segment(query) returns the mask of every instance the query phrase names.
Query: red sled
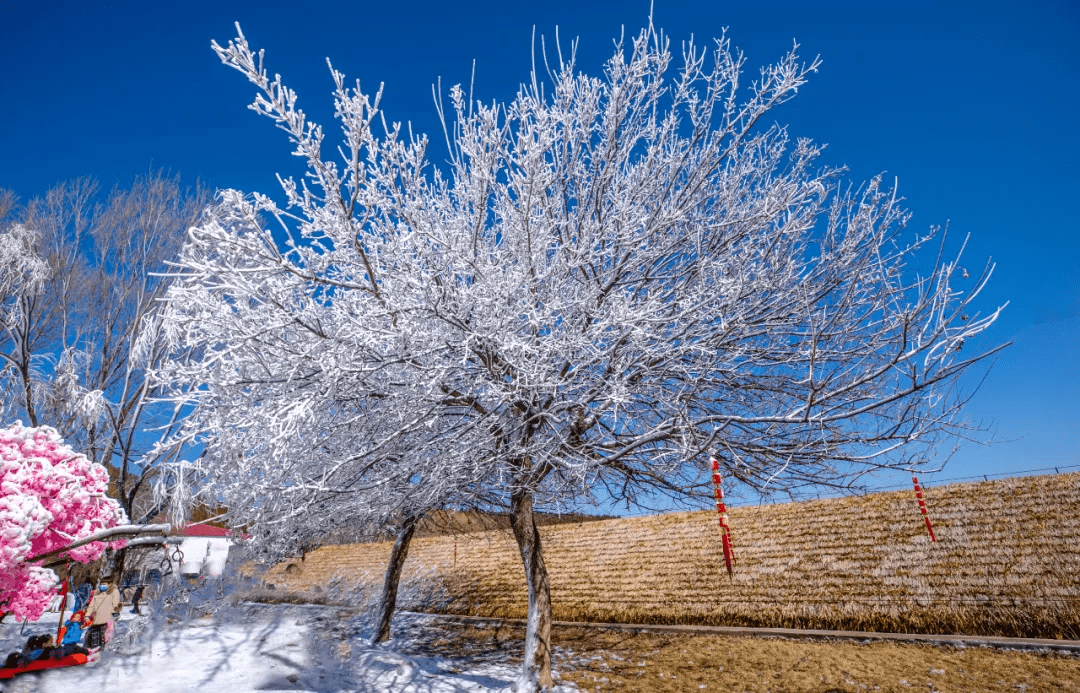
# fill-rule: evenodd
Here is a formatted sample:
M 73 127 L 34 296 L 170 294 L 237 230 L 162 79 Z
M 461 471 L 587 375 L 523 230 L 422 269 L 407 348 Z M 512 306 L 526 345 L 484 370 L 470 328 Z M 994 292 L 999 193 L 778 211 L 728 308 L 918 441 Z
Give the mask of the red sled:
M 57 660 L 52 659 L 36 660 L 23 667 L 11 668 L 0 668 L 0 679 L 8 679 L 22 673 L 47 669 L 65 667 L 85 664 L 88 660 L 87 655 L 79 653 L 74 653 Z

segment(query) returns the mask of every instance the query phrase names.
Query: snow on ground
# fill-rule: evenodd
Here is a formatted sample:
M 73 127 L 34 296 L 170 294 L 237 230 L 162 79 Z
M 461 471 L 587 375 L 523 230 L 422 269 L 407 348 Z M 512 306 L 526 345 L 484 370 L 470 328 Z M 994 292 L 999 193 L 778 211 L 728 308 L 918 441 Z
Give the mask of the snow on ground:
M 87 665 L 26 674 L 0 682 L 0 690 L 9 693 L 70 693 L 74 691 L 138 691 L 142 693 L 186 693 L 197 690 L 231 693 L 266 690 L 383 693 L 462 693 L 509 689 L 520 668 L 505 651 L 453 659 L 404 655 L 402 651 L 421 652 L 440 635 L 429 616 L 403 613 L 394 618 L 394 640 L 379 647 L 368 646 L 367 621 L 353 612 L 329 607 L 243 604 L 219 611 L 216 615 L 170 621 L 163 617 L 140 621 L 126 612 L 101 660 Z M 0 658 L 21 647 L 30 634 L 55 632 L 57 613 L 47 613 L 40 622 L 28 624 L 20 637 L 21 623 L 0 623 Z M 575 688 L 561 687 L 562 693 L 571 693 Z M 141 633 L 131 641 L 128 633 Z

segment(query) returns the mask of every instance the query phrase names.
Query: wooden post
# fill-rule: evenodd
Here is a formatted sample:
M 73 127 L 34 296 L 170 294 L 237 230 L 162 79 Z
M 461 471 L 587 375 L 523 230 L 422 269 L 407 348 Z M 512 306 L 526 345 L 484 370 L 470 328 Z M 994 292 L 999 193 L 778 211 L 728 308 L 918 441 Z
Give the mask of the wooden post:
M 737 562 L 733 552 L 733 548 L 724 499 L 718 461 L 714 456 L 711 460 L 713 482 L 724 556 L 729 578 L 733 580 L 733 569 Z
M 54 643 L 55 647 L 59 647 L 61 639 L 63 635 L 63 625 L 66 608 L 66 599 L 68 592 L 70 581 L 70 561 L 65 572 L 63 587 L 62 598 L 57 633 Z
M 929 519 L 927 510 L 919 483 L 917 477 L 913 474 L 912 478 L 919 507 L 932 542 L 936 542 L 936 537 L 930 520 Z

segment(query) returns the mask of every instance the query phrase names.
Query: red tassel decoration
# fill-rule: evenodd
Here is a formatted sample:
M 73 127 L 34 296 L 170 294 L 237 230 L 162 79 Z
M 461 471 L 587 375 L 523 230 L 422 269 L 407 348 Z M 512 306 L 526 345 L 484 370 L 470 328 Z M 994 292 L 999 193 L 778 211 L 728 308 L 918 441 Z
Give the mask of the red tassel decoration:
M 921 489 L 917 478 L 914 474 L 912 477 L 917 500 L 918 500 L 918 504 L 930 537 L 933 542 L 936 542 L 936 539 L 930 519 L 929 519 L 927 510 Z
M 713 482 L 724 556 L 729 578 L 733 579 L 733 569 L 737 562 L 733 550 L 732 538 L 725 506 L 718 460 L 715 458 L 711 458 Z

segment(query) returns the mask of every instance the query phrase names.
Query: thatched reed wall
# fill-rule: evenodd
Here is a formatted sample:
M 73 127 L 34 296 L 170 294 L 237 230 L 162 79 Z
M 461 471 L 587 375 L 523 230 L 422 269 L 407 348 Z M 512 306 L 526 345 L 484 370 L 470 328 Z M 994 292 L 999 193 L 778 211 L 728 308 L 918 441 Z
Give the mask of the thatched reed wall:
M 739 625 L 1080 638 L 1080 473 L 943 486 L 926 491 L 928 506 L 939 541 L 931 544 L 911 491 L 881 493 L 858 497 L 732 509 L 730 516 L 738 564 L 733 581 L 725 571 L 715 512 L 692 512 L 547 527 L 541 530 L 551 580 L 555 617 L 560 620 Z M 410 586 L 402 608 L 488 616 L 523 617 L 526 609 L 525 584 L 518 551 L 509 532 L 501 530 L 414 539 L 404 571 Z M 273 567 L 264 579 L 295 598 L 326 599 L 329 585 L 374 585 L 382 578 L 390 543 L 322 547 L 300 559 Z

